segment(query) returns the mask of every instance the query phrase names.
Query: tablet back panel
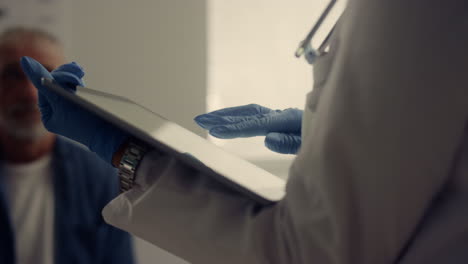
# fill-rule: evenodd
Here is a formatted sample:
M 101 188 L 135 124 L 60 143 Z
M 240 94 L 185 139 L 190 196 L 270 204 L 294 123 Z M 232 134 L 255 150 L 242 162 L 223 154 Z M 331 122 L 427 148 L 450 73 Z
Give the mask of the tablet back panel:
M 284 195 L 285 181 L 261 168 L 226 151 L 194 133 L 135 103 L 125 98 L 101 92 L 84 87 L 77 87 L 77 93 L 71 93 L 57 85 L 52 80 L 44 79 L 43 84 L 58 94 L 105 119 L 143 141 L 162 151 L 172 155 L 191 166 L 208 174 L 253 198 L 259 202 L 266 204 L 280 200 Z

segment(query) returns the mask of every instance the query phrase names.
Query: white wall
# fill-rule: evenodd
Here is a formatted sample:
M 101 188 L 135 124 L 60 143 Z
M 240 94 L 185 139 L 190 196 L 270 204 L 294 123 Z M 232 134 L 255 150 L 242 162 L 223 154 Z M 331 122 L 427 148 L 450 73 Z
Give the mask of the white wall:
M 125 0 L 100 1 L 88 0 L 73 1 L 72 7 L 70 55 L 72 59 L 83 65 L 87 73 L 85 80 L 88 86 L 120 94 L 130 98 L 198 133 L 203 134 L 192 120 L 195 115 L 205 112 L 206 68 L 206 57 L 205 0 L 166 0 L 162 1 L 148 0 L 131 1 Z

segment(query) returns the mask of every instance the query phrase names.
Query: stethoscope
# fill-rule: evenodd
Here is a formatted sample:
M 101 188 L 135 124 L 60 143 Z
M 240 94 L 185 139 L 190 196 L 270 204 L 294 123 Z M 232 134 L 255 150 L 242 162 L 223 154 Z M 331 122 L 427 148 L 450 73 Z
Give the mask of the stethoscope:
M 335 24 L 322 42 L 318 48 L 313 48 L 311 41 L 314 36 L 317 32 L 320 27 L 323 23 L 325 19 L 336 4 L 337 0 L 332 0 L 328 5 L 315 24 L 307 35 L 304 40 L 301 41 L 295 53 L 295 57 L 299 58 L 303 55 L 309 64 L 313 65 L 317 58 L 325 54 L 328 47 L 330 38 L 337 24 Z

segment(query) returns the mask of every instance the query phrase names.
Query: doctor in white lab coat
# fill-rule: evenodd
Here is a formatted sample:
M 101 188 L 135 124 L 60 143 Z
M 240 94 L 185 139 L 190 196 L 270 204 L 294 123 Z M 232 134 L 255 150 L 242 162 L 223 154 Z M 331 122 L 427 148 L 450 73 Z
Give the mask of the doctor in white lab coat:
M 468 115 L 468 4 L 462 0 L 352 0 L 334 33 L 329 53 L 319 58 L 315 66 L 315 87 L 307 97 L 302 126 L 302 146 L 291 168 L 286 197 L 278 203 L 264 206 L 186 166 L 170 156 L 151 150 L 143 156 L 136 172 L 136 184 L 109 204 L 102 212 L 107 222 L 132 233 L 193 263 L 308 263 L 365 264 L 388 263 L 468 263 Z M 115 129 L 50 94 L 40 83 L 40 77 L 54 77 L 60 84 L 75 83 L 83 76 L 67 65 L 49 75 L 33 60 L 24 57 L 21 65 L 39 89 L 44 122 L 49 129 L 86 144 L 109 162 L 129 144 L 106 149 L 115 138 L 122 140 L 125 136 L 112 134 Z M 92 130 L 68 119 L 95 124 L 104 128 L 90 132 L 92 140 L 80 136 Z M 63 112 L 68 113 L 66 118 L 54 118 Z

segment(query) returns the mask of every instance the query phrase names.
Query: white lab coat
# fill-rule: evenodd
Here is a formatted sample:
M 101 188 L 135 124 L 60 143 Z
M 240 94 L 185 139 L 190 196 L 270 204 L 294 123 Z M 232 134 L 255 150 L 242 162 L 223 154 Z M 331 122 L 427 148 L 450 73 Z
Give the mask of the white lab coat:
M 304 119 L 302 147 L 291 168 L 285 199 L 275 204 L 265 207 L 166 156 L 148 155 L 144 160 L 137 175 L 140 186 L 118 197 L 104 209 L 103 215 L 109 223 L 132 233 L 193 263 L 274 263 L 365 264 L 388 263 L 468 263 L 468 136 L 466 129 L 468 113 L 468 5 L 462 0 L 357 0 L 351 2 L 334 37 L 330 54 L 320 58 L 316 65 L 315 88 L 308 96 Z M 308 122 L 313 111 L 314 121 Z

